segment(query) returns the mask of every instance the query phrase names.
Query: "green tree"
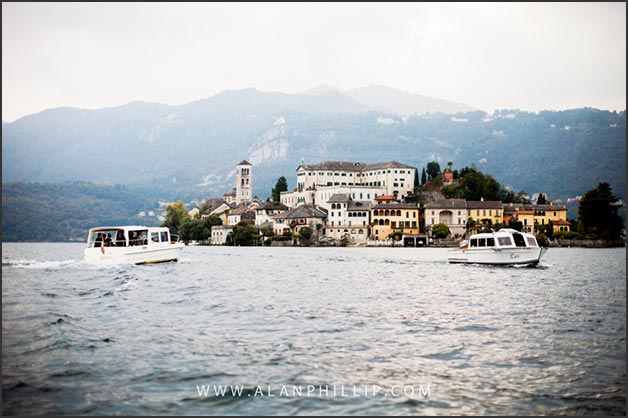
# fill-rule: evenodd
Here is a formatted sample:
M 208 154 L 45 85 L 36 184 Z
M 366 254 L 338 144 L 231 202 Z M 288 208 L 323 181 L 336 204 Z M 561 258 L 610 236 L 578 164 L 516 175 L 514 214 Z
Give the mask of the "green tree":
M 546 204 L 547 202 L 547 200 L 543 193 L 539 194 L 537 201 L 537 204 L 541 205 L 542 204 Z
M 309 245 L 311 236 L 312 236 L 313 232 L 312 228 L 305 226 L 307 227 L 304 227 L 299 230 L 299 234 L 301 239 L 301 242 L 306 245 Z
M 590 190 L 584 194 L 579 203 L 578 213 L 582 231 L 587 234 L 610 241 L 619 240 L 623 226 L 623 222 L 618 213 L 620 207 L 618 198 L 613 195 L 610 184 L 606 182 L 600 182 L 596 188 Z
M 413 189 L 415 194 L 419 193 L 418 192 L 418 189 L 420 185 L 419 181 L 419 177 L 418 170 L 415 170 L 414 175 L 414 187 Z
M 521 221 L 517 221 L 513 219 L 510 219 L 508 223 L 508 227 L 520 232 L 521 232 L 523 228 L 523 224 Z
M 181 239 L 185 239 L 182 232 L 185 232 L 179 229 L 186 220 L 191 220 L 186 209 L 185 209 L 183 201 L 179 200 L 174 203 L 166 206 L 166 218 L 161 225 L 170 229 L 171 233 L 177 234 L 181 236 Z M 189 223 L 186 226 L 186 233 L 188 233 Z
M 470 167 L 466 167 L 461 170 L 458 186 L 448 189 L 446 196 L 448 198 L 460 198 L 470 200 L 480 200 L 483 198 L 486 200 L 499 201 L 504 197 L 508 197 L 508 192 L 501 188 L 501 185 L 489 174 L 485 174 L 478 170 L 473 165 Z M 514 200 L 514 193 L 510 193 L 510 199 Z
M 425 167 L 423 167 L 421 175 L 421 185 L 425 185 L 425 184 L 427 181 L 427 177 Z
M 233 226 L 233 245 L 238 246 L 253 246 L 258 244 L 259 236 L 259 230 L 254 226 L 241 222 Z
M 260 228 L 261 235 L 265 237 L 270 237 L 274 236 L 274 231 L 272 225 L 265 225 Z
M 400 241 L 403 235 L 403 232 L 401 231 L 392 231 L 387 237 L 388 239 L 392 239 L 396 241 Z
M 437 223 L 439 224 L 434 225 L 432 229 L 432 233 L 433 237 L 438 238 L 446 238 L 450 233 L 450 231 L 446 224 L 442 223 Z
M 274 202 L 280 202 L 280 193 L 283 191 L 287 191 L 288 189 L 288 184 L 286 178 L 282 176 L 278 178 L 278 179 L 275 186 L 272 190 L 271 195 Z
M 429 179 L 435 179 L 441 172 L 440 166 L 438 162 L 436 161 L 432 161 L 427 164 L 427 167 L 426 172 L 429 177 Z

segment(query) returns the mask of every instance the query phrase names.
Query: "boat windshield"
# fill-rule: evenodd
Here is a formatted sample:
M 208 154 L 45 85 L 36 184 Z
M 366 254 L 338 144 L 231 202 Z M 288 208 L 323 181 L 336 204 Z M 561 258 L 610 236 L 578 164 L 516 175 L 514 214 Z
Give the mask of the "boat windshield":
M 523 235 L 516 233 L 518 234 L 512 234 L 514 240 L 517 247 L 526 247 L 526 243 L 524 238 Z
M 89 248 L 100 247 L 123 247 L 127 245 L 127 242 L 124 234 L 124 230 L 112 228 L 107 230 L 101 230 L 93 231 L 90 235 L 87 243 Z

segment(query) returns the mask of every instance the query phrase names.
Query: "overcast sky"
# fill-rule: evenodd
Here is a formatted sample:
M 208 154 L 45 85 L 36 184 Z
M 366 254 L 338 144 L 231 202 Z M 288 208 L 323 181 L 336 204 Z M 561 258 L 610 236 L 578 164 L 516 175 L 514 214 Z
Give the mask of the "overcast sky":
M 70 106 L 93 109 L 119 105 L 138 100 L 176 105 L 207 97 L 228 89 L 252 87 L 264 91 L 299 92 L 323 83 L 346 89 L 379 84 L 418 94 L 460 102 L 492 113 L 493 109 L 515 108 L 534 110 L 591 107 L 624 111 L 626 104 L 626 3 L 517 3 L 505 4 L 483 3 L 462 4 L 444 3 L 251 4 L 143 3 L 138 4 L 48 3 L 2 3 L 2 120 L 8 121 L 52 107 Z

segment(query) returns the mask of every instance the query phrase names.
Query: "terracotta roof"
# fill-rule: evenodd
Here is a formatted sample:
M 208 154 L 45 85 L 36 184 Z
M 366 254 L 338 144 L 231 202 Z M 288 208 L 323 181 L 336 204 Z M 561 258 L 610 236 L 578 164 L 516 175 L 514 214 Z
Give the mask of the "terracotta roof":
M 375 205 L 370 208 L 373 209 L 418 209 L 418 205 L 415 203 L 394 203 L 390 204 L 386 203 L 381 203 Z
M 390 201 L 394 200 L 393 196 L 391 195 L 381 195 L 377 197 L 376 196 L 375 200 L 380 201 Z
M 555 225 L 567 225 L 571 226 L 571 222 L 570 222 L 566 220 L 558 219 L 560 220 L 553 221 L 551 222 Z

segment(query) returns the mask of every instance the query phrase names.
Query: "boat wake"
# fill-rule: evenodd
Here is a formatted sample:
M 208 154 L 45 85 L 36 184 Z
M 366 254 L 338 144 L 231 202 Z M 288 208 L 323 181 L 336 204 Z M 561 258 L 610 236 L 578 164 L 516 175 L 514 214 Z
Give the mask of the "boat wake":
M 63 261 L 53 260 L 43 261 L 24 259 L 17 260 L 2 260 L 2 267 L 9 267 L 27 269 L 64 269 L 73 266 L 83 265 L 83 260 L 61 260 Z

